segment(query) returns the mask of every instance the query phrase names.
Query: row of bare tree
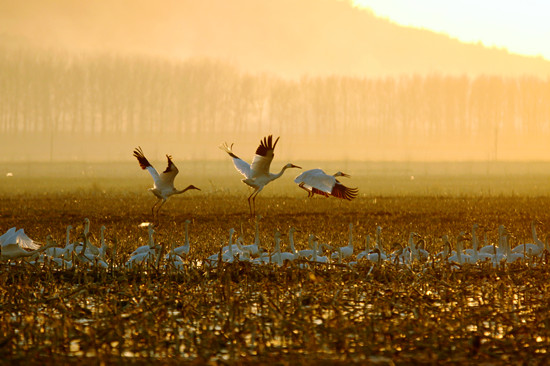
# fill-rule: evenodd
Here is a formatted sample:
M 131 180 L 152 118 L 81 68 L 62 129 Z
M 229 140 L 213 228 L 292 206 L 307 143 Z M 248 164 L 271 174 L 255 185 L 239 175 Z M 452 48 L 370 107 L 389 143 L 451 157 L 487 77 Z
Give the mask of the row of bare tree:
M 324 77 L 304 77 L 299 80 L 288 80 L 266 75 L 250 75 L 222 62 L 207 60 L 169 61 L 146 58 L 105 55 L 76 56 L 53 52 L 48 53 L 7 50 L 0 55 L 0 131 L 1 135 L 50 134 L 59 133 L 81 135 L 186 134 L 235 133 L 257 131 L 260 137 L 264 130 L 295 135 L 359 139 L 380 145 L 420 141 L 468 141 L 470 147 L 477 142 L 489 152 L 498 141 L 528 141 L 534 138 L 542 141 L 550 136 L 550 81 L 532 77 L 506 78 L 498 76 L 480 76 L 476 77 L 437 75 L 376 78 Z

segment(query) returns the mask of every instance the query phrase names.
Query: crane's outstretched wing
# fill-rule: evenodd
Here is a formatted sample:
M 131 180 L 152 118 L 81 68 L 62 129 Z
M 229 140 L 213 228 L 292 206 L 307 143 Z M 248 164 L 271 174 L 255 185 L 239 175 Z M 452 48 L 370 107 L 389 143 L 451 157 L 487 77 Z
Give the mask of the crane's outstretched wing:
M 151 165 L 145 157 L 141 148 L 142 147 L 139 147 L 134 150 L 133 155 L 135 157 L 136 157 L 141 168 L 148 171 L 151 175 L 152 176 L 155 183 L 160 182 L 160 178 L 159 174 L 155 168 Z M 170 164 L 171 160 L 169 158 L 169 165 L 167 169 L 167 171 L 170 166 Z
M 279 139 L 279 136 L 273 144 L 273 141 L 272 134 L 260 141 L 260 144 L 257 149 L 251 165 L 252 178 L 259 176 L 265 175 L 269 175 L 270 165 L 273 159 L 274 155 L 274 150 L 277 143 Z
M 350 200 L 355 199 L 358 194 L 358 188 L 351 188 L 347 187 L 342 184 L 337 180 L 335 185 L 330 193 L 332 196 L 343 199 Z
M 27 236 L 23 229 L 22 228 L 18 230 L 17 230 L 15 234 L 15 239 L 18 245 L 22 248 L 28 249 L 35 250 L 40 248 L 40 245 L 35 242 Z
M 237 170 L 247 179 L 251 177 L 251 169 L 249 164 L 238 157 L 233 153 L 232 149 L 233 143 L 230 147 L 227 143 L 225 143 L 221 145 L 220 144 L 219 148 L 229 154 L 229 155 L 233 160 L 234 165 Z
M 160 175 L 160 179 L 163 183 L 171 185 L 173 185 L 174 180 L 176 176 L 179 172 L 178 168 L 175 165 L 172 160 L 172 156 L 170 155 L 166 155 L 168 163 L 167 168 Z
M 0 237 L 0 245 L 4 246 L 13 245 L 17 245 L 21 247 L 21 248 L 30 249 L 34 250 L 40 248 L 40 245 L 35 242 L 26 235 L 23 229 L 16 230 L 16 227 L 12 227 L 5 233 Z

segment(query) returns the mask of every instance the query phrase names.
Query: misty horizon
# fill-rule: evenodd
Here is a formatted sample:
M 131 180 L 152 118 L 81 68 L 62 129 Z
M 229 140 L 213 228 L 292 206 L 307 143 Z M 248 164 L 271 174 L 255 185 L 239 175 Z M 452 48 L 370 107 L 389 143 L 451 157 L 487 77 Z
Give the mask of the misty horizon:
M 49 5 L 33 0 L 25 8 L 14 4 L 2 4 L 0 35 L 0 78 L 0 131 L 4 137 L 0 149 L 0 161 L 124 161 L 133 147 L 140 145 L 159 158 L 168 152 L 182 159 L 224 160 L 217 146 L 223 142 L 234 143 L 236 152 L 251 159 L 259 140 L 270 133 L 282 137 L 276 153 L 281 160 L 403 161 L 544 161 L 550 159 L 550 149 L 546 143 L 550 133 L 550 63 L 542 58 L 514 55 L 503 49 L 488 48 L 480 44 L 466 44 L 434 32 L 400 26 L 343 1 L 261 1 L 241 0 L 231 5 L 214 0 L 209 4 L 165 1 L 154 6 L 147 2 L 86 3 L 80 5 L 64 0 Z

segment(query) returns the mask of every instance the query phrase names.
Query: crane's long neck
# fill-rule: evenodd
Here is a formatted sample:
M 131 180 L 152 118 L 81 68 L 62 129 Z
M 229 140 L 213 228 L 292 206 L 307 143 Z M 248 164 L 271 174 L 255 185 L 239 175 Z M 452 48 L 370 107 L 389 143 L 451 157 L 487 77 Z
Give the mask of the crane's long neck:
M 234 233 L 234 229 L 230 229 L 230 234 L 228 246 L 228 252 L 229 252 L 231 256 L 233 256 L 233 252 L 232 245 L 233 244 L 232 239 Z
M 443 238 L 444 242 L 443 255 L 446 259 L 449 256 L 451 251 L 450 246 L 449 240 L 447 236 L 445 235 Z
M 291 228 L 289 232 L 289 243 L 291 250 L 291 251 L 294 255 L 296 252 L 295 246 L 294 243 L 294 230 Z
M 377 227 L 376 236 L 376 244 L 378 249 L 382 252 L 381 240 L 381 232 L 382 228 L 379 226 Z
M 190 185 L 184 189 L 180 190 L 176 190 L 174 194 L 181 194 L 191 189 L 199 189 L 192 185 Z
M 280 235 L 276 235 L 275 238 L 275 247 L 274 251 L 275 253 L 279 253 L 279 254 L 281 253 L 280 244 Z
M 462 247 L 463 236 L 461 235 L 459 235 L 457 239 L 456 249 L 458 262 L 461 264 L 462 264 L 462 255 L 463 245 Z
M 415 234 L 411 232 L 409 238 L 409 245 L 411 253 L 415 252 L 416 250 L 415 244 L 414 241 L 414 236 Z
M 312 234 L 310 234 L 308 240 L 309 248 L 313 249 L 313 250 L 315 249 L 314 242 L 314 235 Z
M 508 239 L 508 235 L 504 235 L 503 242 L 505 253 L 508 258 L 511 254 L 511 248 Z
M 66 236 L 66 248 L 70 243 L 70 232 L 72 228 L 72 227 L 70 224 L 68 227 L 67 225 Z
M 505 229 L 503 225 L 500 225 L 499 228 L 499 247 L 503 248 L 504 247 L 503 240 L 504 242 Z
M 85 218 L 84 233 L 86 236 L 89 232 L 89 229 L 90 223 L 89 219 Z
M 105 249 L 106 247 L 106 245 L 104 237 L 104 231 L 106 230 L 105 226 L 102 226 L 100 230 L 100 238 L 101 248 Z
M 313 241 L 313 248 L 312 261 L 317 261 L 317 257 L 318 243 L 317 241 Z
M 285 165 L 281 170 L 279 173 L 275 174 L 270 174 L 270 180 L 272 181 L 281 177 L 284 173 L 289 167 L 288 165 Z
M 149 231 L 149 247 L 152 248 L 153 248 L 155 244 L 154 243 L 153 235 L 154 231 L 150 226 Z
M 534 220 L 531 225 L 532 225 L 532 235 L 534 243 L 535 244 L 542 248 L 546 247 L 545 246 L 545 244 L 539 239 L 537 234 L 536 231 L 536 226 Z

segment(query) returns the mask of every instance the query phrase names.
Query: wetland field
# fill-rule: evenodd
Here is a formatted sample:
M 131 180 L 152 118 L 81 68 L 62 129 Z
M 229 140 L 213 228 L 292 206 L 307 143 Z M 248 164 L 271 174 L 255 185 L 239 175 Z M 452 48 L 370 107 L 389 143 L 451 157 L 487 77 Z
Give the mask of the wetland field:
M 550 328 L 549 259 L 547 254 L 513 262 L 451 263 L 435 254 L 443 250 L 442 236 L 447 235 L 454 250 L 459 232 L 465 232 L 465 247 L 470 249 L 472 225 L 479 224 L 478 234 L 482 243 L 497 244 L 499 224 L 507 228 L 511 247 L 532 241 L 532 223 L 543 242 L 550 231 L 550 163 L 336 163 L 294 162 L 307 169 L 322 166 L 328 172 L 344 171 L 353 177 L 339 179 L 346 185 L 359 188 L 359 196 L 351 202 L 330 198 L 310 198 L 291 181 L 298 172 L 288 173 L 265 188 L 256 199 L 261 246 L 270 253 L 274 250 L 274 231 L 282 233 L 281 250 L 288 251 L 290 226 L 295 228 L 296 250 L 307 249 L 309 233 L 335 248 L 348 245 L 348 224 L 353 223 L 354 256 L 321 264 L 303 260 L 257 265 L 244 261 L 207 266 L 204 260 L 228 243 L 231 227 L 250 245 L 255 237 L 255 218 L 248 213 L 247 189 L 230 161 L 195 163 L 175 161 L 181 171 L 175 182 L 180 189 L 192 183 L 202 189 L 168 199 L 154 227 L 154 241 L 165 249 L 185 243 L 184 220 L 189 220 L 190 250 L 181 268 L 174 268 L 161 259 L 128 269 L 125 265 L 134 249 L 148 243 L 148 231 L 139 224 L 152 221 L 151 208 L 156 199 L 146 190 L 152 185 L 149 175 L 135 163 L 0 163 L 0 235 L 12 227 L 23 228 L 29 237 L 44 244 L 49 234 L 60 247 L 66 243 L 66 226 L 72 225 L 72 242 L 82 233 L 84 217 L 90 219 L 90 242 L 99 244 L 100 227 L 104 224 L 108 268 L 82 264 L 63 269 L 50 261 L 8 260 L 0 262 L 0 358 L 11 363 L 125 363 L 334 364 L 542 364 L 549 363 Z M 367 235 L 374 239 L 378 225 L 381 229 L 381 248 L 387 253 L 407 247 L 411 231 L 419 234 L 430 256 L 409 262 L 356 260 L 356 255 L 365 249 Z M 165 161 L 152 163 L 159 169 Z

